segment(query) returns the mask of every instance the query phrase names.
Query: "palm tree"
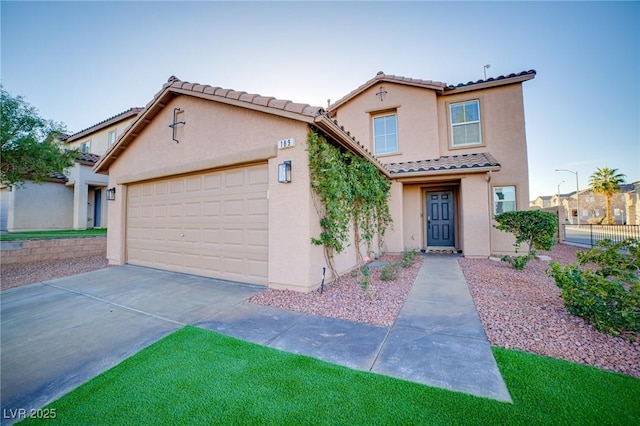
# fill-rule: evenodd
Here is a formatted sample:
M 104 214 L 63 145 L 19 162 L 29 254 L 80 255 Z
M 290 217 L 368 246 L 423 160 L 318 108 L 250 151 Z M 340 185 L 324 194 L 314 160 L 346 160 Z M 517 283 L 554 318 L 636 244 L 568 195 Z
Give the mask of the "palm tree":
M 606 167 L 599 168 L 589 177 L 589 184 L 593 193 L 604 195 L 606 202 L 606 216 L 603 222 L 605 224 L 611 224 L 615 223 L 613 216 L 613 212 L 611 200 L 612 196 L 620 191 L 619 185 L 625 183 L 625 175 L 623 174 L 617 173 L 617 169 L 610 169 Z

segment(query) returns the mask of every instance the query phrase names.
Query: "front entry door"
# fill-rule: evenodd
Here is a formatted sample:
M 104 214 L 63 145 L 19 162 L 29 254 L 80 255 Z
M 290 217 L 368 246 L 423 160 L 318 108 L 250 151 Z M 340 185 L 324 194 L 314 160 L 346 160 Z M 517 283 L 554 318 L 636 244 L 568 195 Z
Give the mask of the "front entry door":
M 452 191 L 444 191 L 440 192 L 427 192 L 427 246 L 448 247 L 452 247 L 455 245 L 454 236 L 453 198 Z

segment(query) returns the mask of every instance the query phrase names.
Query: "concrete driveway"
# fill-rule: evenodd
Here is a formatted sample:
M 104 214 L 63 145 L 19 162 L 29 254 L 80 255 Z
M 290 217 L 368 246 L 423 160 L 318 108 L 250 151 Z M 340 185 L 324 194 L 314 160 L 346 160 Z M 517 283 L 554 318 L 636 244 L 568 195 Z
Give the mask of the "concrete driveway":
M 214 317 L 218 314 L 244 302 L 250 296 L 265 289 L 263 287 L 222 281 L 126 265 L 2 291 L 0 308 L 1 318 L 1 388 L 2 424 L 9 424 L 20 419 L 22 413 L 42 407 L 170 333 L 188 324 L 194 324 Z

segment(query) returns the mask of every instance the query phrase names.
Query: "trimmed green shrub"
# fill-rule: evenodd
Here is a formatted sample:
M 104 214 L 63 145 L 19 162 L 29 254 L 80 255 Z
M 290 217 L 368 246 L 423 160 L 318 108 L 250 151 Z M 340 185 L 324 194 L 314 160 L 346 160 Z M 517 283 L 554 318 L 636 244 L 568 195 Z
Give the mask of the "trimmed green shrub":
M 498 214 L 494 218 L 498 224 L 493 226 L 497 229 L 514 234 L 515 240 L 515 252 L 518 253 L 523 242 L 527 242 L 529 254 L 525 256 L 514 256 L 506 255 L 501 258 L 502 261 L 509 262 L 515 269 L 520 270 L 524 269 L 528 261 L 535 257 L 535 249 L 546 250 L 550 250 L 553 246 L 555 242 L 555 236 L 557 229 L 557 217 L 552 213 L 536 210 L 529 210 L 527 211 L 511 211 Z
M 549 274 L 553 278 L 560 289 L 565 307 L 571 314 L 585 318 L 599 330 L 616 336 L 620 335 L 633 339 L 640 331 L 640 283 L 639 272 L 640 260 L 637 240 L 628 240 L 615 244 L 607 240 L 599 243 L 593 248 L 583 253 L 577 253 L 579 266 L 594 265 L 596 269 L 581 268 L 577 265 L 562 266 L 556 262 L 552 262 Z

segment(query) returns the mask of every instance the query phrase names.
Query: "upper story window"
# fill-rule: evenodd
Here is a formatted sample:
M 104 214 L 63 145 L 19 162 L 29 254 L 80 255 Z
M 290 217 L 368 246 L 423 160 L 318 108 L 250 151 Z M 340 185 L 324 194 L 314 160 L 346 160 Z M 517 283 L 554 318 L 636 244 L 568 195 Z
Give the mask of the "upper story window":
M 510 211 L 516 211 L 516 190 L 515 186 L 503 186 L 501 187 L 493 187 L 494 203 L 494 213 L 498 214 Z
M 482 144 L 480 120 L 480 107 L 478 99 L 464 102 L 450 104 L 450 117 L 451 123 L 452 145 L 456 147 L 460 146 L 475 145 Z
M 373 119 L 374 151 L 374 155 L 379 155 L 398 152 L 397 118 L 397 114 L 391 114 L 375 117 Z
M 87 142 L 83 142 L 80 147 L 80 151 L 84 153 L 90 153 L 91 141 L 85 141 Z
M 109 148 L 111 146 L 115 143 L 116 139 L 116 132 L 115 130 L 108 132 L 108 144 Z

